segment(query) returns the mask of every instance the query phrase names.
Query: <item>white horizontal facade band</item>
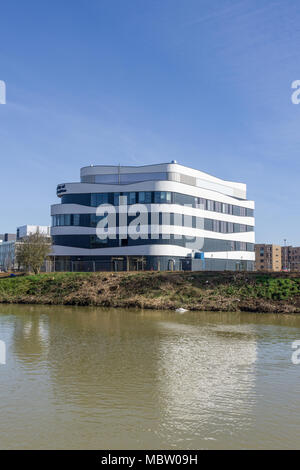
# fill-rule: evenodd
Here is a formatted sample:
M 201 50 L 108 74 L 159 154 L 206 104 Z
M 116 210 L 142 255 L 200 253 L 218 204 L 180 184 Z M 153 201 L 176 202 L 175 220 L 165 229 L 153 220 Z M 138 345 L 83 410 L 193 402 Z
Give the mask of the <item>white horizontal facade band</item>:
M 58 245 L 53 245 L 51 255 L 54 256 L 130 256 L 167 256 L 171 258 L 175 256 L 186 258 L 185 257 L 192 253 L 192 250 L 174 245 L 143 245 L 127 247 L 99 248 L 101 249 L 88 249 L 62 246 Z M 214 259 L 253 261 L 255 260 L 255 253 L 242 251 L 238 252 L 213 252 Z
M 163 225 L 151 225 L 149 226 L 140 226 L 140 234 L 149 234 L 147 233 L 181 235 L 183 236 L 224 240 L 244 242 L 251 243 L 255 243 L 255 232 L 226 233 L 214 232 L 201 229 L 186 227 Z M 96 235 L 97 233 L 96 228 L 91 227 L 69 226 L 51 227 L 51 236 L 62 235 Z M 108 234 L 119 233 L 124 235 L 129 234 L 136 234 L 136 228 L 129 225 L 127 233 L 127 225 L 121 231 L 122 227 L 114 229 L 113 227 L 108 230 Z
M 245 261 L 255 261 L 255 253 L 253 252 L 235 251 L 232 251 L 228 252 L 205 252 L 204 255 L 205 259 L 219 259 Z
M 83 183 L 65 183 L 65 194 L 101 193 L 114 192 L 137 192 L 158 191 L 173 192 L 216 201 L 230 204 L 252 209 L 254 209 L 255 205 L 254 201 L 238 199 L 223 194 L 219 192 L 201 188 L 181 183 L 170 181 L 144 181 L 144 182 L 121 185 L 115 184 Z
M 255 218 L 253 217 L 238 216 L 194 208 L 188 206 L 184 206 L 176 204 L 145 204 L 149 213 L 154 212 L 173 213 L 210 219 L 248 225 L 254 227 L 255 223 Z M 95 214 L 98 207 L 84 206 L 77 204 L 57 204 L 51 206 L 51 215 L 74 214 Z M 114 206 L 116 211 L 125 206 Z M 131 205 L 127 207 L 129 209 L 134 206 Z

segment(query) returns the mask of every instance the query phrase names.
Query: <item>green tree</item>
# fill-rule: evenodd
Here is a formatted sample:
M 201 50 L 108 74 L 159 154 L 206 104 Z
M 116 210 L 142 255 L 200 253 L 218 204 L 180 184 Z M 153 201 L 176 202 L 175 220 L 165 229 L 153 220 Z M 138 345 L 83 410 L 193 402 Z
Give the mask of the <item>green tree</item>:
M 51 249 L 51 243 L 48 237 L 38 232 L 31 234 L 24 238 L 17 248 L 16 257 L 18 265 L 23 268 L 27 272 L 32 272 L 32 271 L 36 274 L 38 274 L 44 262 L 50 253 Z

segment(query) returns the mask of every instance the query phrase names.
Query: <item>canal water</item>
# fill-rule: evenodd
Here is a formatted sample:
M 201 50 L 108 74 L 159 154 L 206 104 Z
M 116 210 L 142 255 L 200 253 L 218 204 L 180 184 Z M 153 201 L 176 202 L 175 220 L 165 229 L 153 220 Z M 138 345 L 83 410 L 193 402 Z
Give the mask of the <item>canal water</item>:
M 0 305 L 0 340 L 6 343 L 6 364 L 0 365 L 0 449 L 171 449 L 300 448 L 300 366 L 292 363 L 292 343 L 300 339 L 300 317 L 230 313 L 210 313 L 192 312 L 181 315 L 174 312 L 119 310 L 92 308 L 8 305 Z

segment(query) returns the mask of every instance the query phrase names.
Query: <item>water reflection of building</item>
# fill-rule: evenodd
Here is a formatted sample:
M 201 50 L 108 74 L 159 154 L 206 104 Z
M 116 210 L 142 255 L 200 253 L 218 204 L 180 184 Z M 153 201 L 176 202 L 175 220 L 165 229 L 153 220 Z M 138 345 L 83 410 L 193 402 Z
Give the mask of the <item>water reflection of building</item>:
M 290 344 L 300 320 L 297 316 L 257 315 L 220 313 L 208 314 L 196 312 L 176 317 L 174 313 L 118 311 L 88 308 L 1 305 L 4 320 L 1 324 L 6 331 L 9 356 L 12 366 L 3 370 L 5 397 L 1 410 L 1 443 L 20 442 L 30 448 L 139 448 L 255 448 L 276 442 L 277 448 L 283 441 L 296 448 L 299 425 L 297 394 L 295 388 L 300 371 L 290 363 Z M 11 345 L 7 330 L 14 332 Z
M 175 318 L 171 315 L 151 312 L 146 314 L 88 308 L 84 309 L 61 307 L 30 307 L 26 315 L 18 316 L 15 326 L 14 341 L 14 350 L 19 360 L 31 366 L 36 359 L 46 364 L 49 383 L 54 402 L 69 420 L 78 419 L 82 430 L 77 434 L 88 433 L 92 448 L 96 443 L 96 438 L 102 447 L 121 446 L 124 438 L 131 449 L 138 446 L 138 442 L 151 442 L 153 447 L 159 447 L 164 443 L 167 447 L 182 440 L 192 446 L 206 446 L 202 436 L 213 439 L 217 437 L 219 428 L 227 428 L 229 434 L 249 425 L 255 380 L 256 340 L 252 326 L 217 324 L 210 325 L 204 317 L 202 321 L 185 323 L 184 317 Z
M 13 352 L 18 360 L 22 360 L 23 364 L 35 362 L 39 362 L 47 355 L 48 351 L 49 334 L 47 317 L 37 314 L 37 307 L 20 305 L 20 306 L 13 305 L 15 306 L 8 306 L 14 313 L 16 315 L 14 323 L 14 327 L 11 347 Z M 19 317 L 18 311 L 23 312 Z M 6 313 L 10 310 L 5 309 Z M 45 309 L 41 306 L 41 310 Z
M 210 446 L 209 440 L 216 441 L 221 433 L 222 440 L 225 444 L 224 433 L 228 438 L 227 444 L 230 448 L 230 435 L 235 435 L 251 425 L 253 407 L 255 403 L 254 389 L 255 385 L 255 365 L 257 354 L 257 348 L 254 327 L 247 325 L 194 325 L 165 322 L 160 326 L 165 329 L 166 333 L 159 346 L 160 350 L 159 376 L 162 418 L 161 420 L 162 432 L 171 445 L 175 434 L 178 439 L 189 443 L 191 449 L 196 448 L 200 444 L 203 448 Z
M 138 444 L 140 437 L 145 431 L 145 422 L 159 419 L 156 394 L 157 373 L 156 368 L 156 348 L 152 349 L 155 335 L 155 322 L 150 318 L 140 321 L 140 313 L 113 311 L 106 312 L 101 309 L 33 306 L 37 318 L 34 320 L 30 312 L 23 316 L 19 316 L 15 324 L 14 344 L 13 351 L 26 369 L 33 369 L 33 355 L 40 361 L 42 365 L 36 365 L 38 376 L 40 368 L 47 369 L 48 393 L 51 397 L 49 407 L 53 413 L 59 413 L 56 418 L 72 424 L 76 430 L 75 437 L 70 430 L 64 431 L 64 424 L 57 431 L 57 436 L 61 435 L 62 442 L 68 442 L 68 447 L 80 448 L 82 441 L 88 448 L 122 448 L 122 441 L 126 440 L 128 447 L 135 448 Z M 46 342 L 40 342 L 38 323 L 47 320 L 48 338 Z

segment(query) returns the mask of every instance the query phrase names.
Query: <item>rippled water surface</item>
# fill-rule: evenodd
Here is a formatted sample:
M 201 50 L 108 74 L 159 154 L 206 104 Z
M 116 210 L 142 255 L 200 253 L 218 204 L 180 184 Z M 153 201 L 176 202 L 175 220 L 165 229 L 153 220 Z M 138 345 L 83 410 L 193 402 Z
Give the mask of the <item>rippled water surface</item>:
M 300 449 L 300 365 L 292 365 L 292 341 L 300 340 L 300 317 L 227 313 L 189 313 L 182 315 L 171 312 L 109 310 L 86 308 L 8 305 L 0 305 L 0 339 L 6 343 L 6 365 L 0 365 L 0 449 L 137 449 L 291 448 Z

